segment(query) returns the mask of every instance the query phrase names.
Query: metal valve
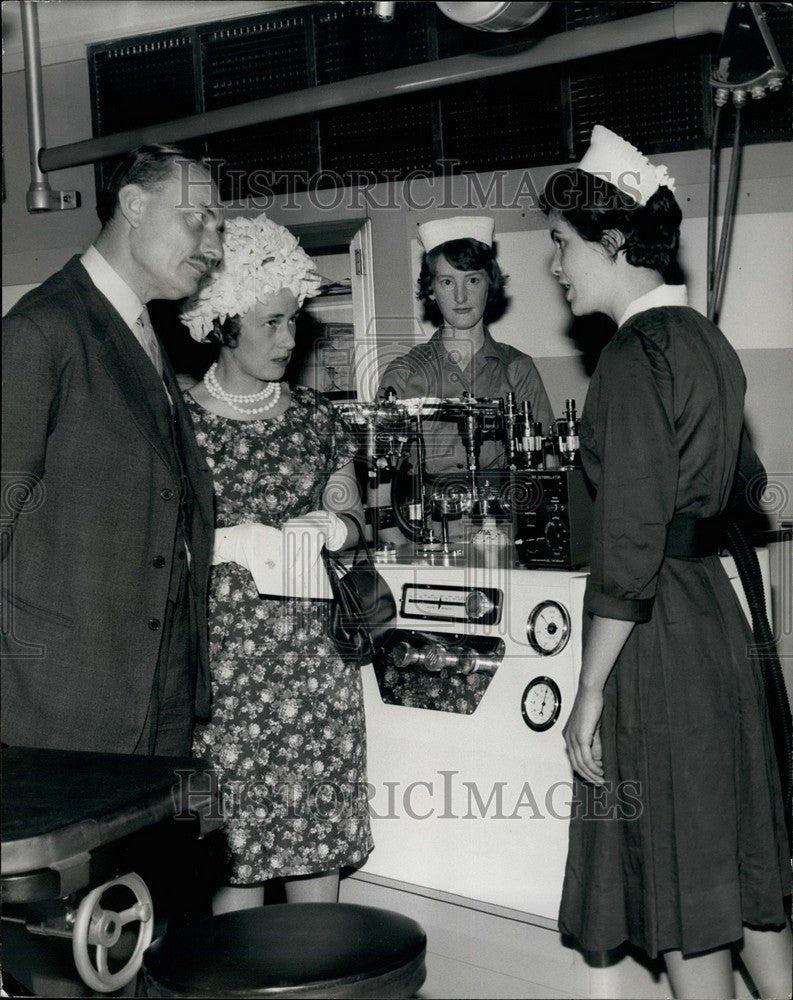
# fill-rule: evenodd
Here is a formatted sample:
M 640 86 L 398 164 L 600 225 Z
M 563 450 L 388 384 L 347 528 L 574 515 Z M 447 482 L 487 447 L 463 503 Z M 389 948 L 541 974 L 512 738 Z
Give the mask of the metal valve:
M 404 669 L 415 666 L 432 673 L 439 672 L 446 664 L 446 651 L 440 643 L 416 637 L 421 645 L 415 645 L 411 642 L 404 640 L 397 643 L 393 648 L 390 654 L 391 665 L 398 669 Z
M 499 660 L 494 656 L 490 656 L 478 653 L 473 650 L 464 650 L 459 662 L 458 669 L 459 672 L 466 675 L 473 673 L 482 673 L 495 674 L 499 665 Z

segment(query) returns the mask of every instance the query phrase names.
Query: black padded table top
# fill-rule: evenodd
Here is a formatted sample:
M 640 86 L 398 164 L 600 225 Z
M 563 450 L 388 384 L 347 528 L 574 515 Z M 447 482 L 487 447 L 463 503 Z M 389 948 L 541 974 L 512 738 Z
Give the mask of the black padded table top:
M 183 812 L 188 806 L 199 814 L 203 831 L 220 825 L 220 818 L 209 808 L 215 797 L 206 762 L 188 758 L 152 757 L 17 747 L 4 747 L 0 753 L 2 772 L 2 877 L 68 864 L 68 860 Z M 189 800 L 184 793 L 189 788 Z

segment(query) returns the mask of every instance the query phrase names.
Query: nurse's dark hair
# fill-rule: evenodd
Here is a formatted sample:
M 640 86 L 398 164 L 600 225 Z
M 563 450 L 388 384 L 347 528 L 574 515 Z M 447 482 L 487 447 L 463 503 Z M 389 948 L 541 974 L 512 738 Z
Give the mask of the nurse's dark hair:
M 492 248 L 472 237 L 446 241 L 423 255 L 418 283 L 417 298 L 424 301 L 432 300 L 432 283 L 436 273 L 437 262 L 443 256 L 453 268 L 464 272 L 480 270 L 484 270 L 488 277 L 489 284 L 487 304 L 488 312 L 498 312 L 504 305 L 506 300 L 505 287 L 508 277 L 502 273 Z
M 567 221 L 585 241 L 601 243 L 605 234 L 611 230 L 619 230 L 624 236 L 624 243 L 618 252 L 623 252 L 628 263 L 634 266 L 657 270 L 665 277 L 675 272 L 682 214 L 673 193 L 665 186 L 660 186 L 642 207 L 632 197 L 604 179 L 572 167 L 554 174 L 548 180 L 539 200 L 541 210 L 547 215 L 558 215 Z
M 125 185 L 136 184 L 145 189 L 153 189 L 168 180 L 175 164 L 189 162 L 197 163 L 209 169 L 209 165 L 199 156 L 193 154 L 188 147 L 178 145 L 148 144 L 133 150 L 118 163 L 108 178 L 98 198 L 97 205 L 97 213 L 103 227 L 112 219 L 117 209 L 119 192 Z

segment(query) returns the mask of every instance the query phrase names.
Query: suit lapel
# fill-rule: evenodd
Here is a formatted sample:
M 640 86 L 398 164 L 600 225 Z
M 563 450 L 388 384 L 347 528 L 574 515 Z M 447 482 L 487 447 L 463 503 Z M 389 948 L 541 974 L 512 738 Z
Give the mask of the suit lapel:
M 100 360 L 117 387 L 140 431 L 179 481 L 180 470 L 171 435 L 171 414 L 163 383 L 145 352 L 117 312 L 96 288 L 76 256 L 64 269 L 75 284 L 88 317 L 86 328 L 97 343 Z M 205 524 L 211 528 L 214 523 L 213 499 L 214 493 L 210 471 L 194 437 L 191 418 L 165 351 L 162 350 L 164 379 L 172 400 L 183 450 L 185 472 Z
M 141 432 L 165 463 L 173 470 L 175 463 L 169 425 L 168 404 L 161 381 L 145 352 L 118 313 L 93 284 L 78 258 L 73 258 L 64 270 L 70 270 L 87 315 L 86 329 L 96 342 L 100 361 L 113 381 Z
M 197 501 L 204 523 L 210 527 L 214 526 L 214 487 L 206 460 L 195 439 L 191 416 L 185 403 L 173 369 L 165 351 L 163 351 L 163 379 L 170 395 L 177 424 L 177 430 L 182 446 L 185 471 L 193 493 Z

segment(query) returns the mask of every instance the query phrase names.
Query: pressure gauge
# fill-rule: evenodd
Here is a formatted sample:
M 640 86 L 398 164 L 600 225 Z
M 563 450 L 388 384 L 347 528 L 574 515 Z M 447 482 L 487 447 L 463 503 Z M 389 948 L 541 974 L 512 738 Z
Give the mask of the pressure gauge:
M 530 644 L 535 651 L 541 655 L 546 656 L 558 653 L 565 647 L 570 635 L 570 617 L 568 611 L 560 604 L 552 600 L 547 600 L 537 605 L 530 613 L 527 623 L 527 637 Z
M 524 721 L 534 731 L 540 732 L 550 729 L 558 719 L 561 707 L 561 694 L 558 686 L 554 680 L 544 675 L 533 679 L 527 686 L 523 694 L 521 708 Z

